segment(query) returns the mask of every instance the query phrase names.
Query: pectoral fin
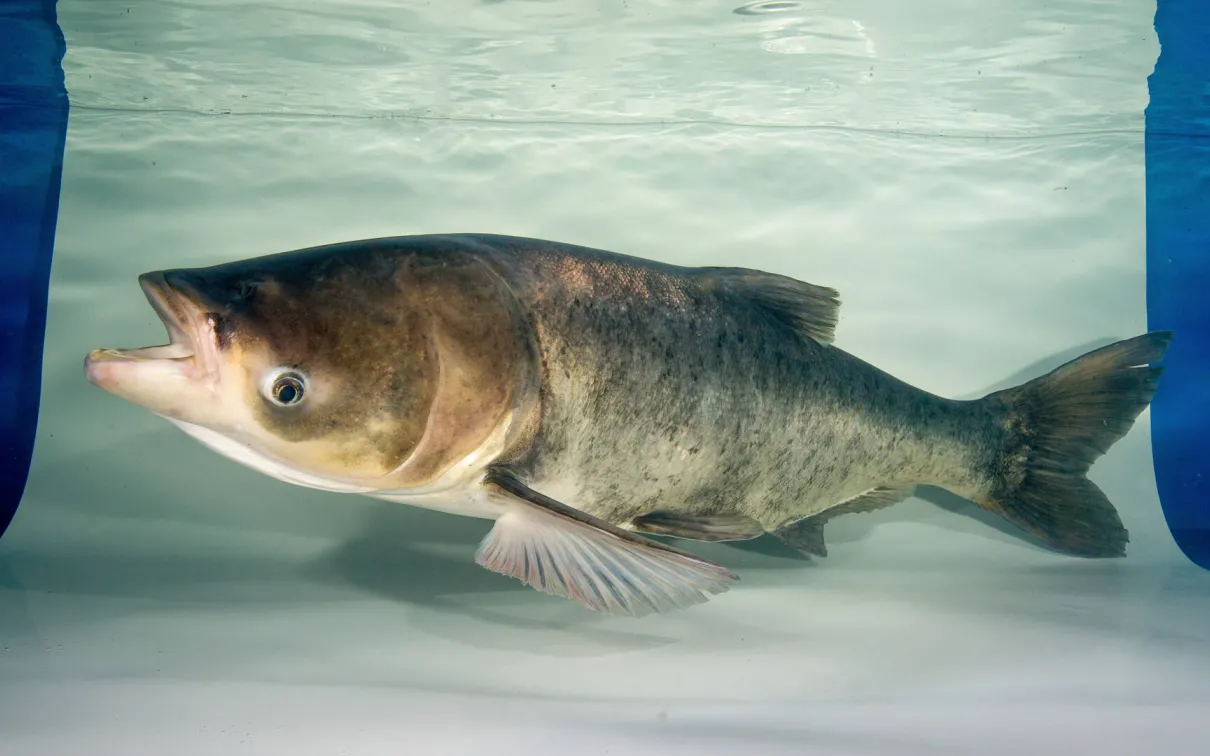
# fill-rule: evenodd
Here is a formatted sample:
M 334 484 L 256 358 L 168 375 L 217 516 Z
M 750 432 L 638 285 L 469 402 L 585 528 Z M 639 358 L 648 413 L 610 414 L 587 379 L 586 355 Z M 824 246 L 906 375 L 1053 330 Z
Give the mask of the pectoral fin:
M 574 599 L 589 608 L 608 614 L 638 616 L 686 607 L 707 601 L 710 595 L 725 592 L 738 577 L 726 569 L 694 555 L 636 535 L 567 506 L 526 487 L 508 473 L 492 471 L 484 481 L 490 495 L 507 504 L 507 509 L 484 539 L 476 555 L 476 562 L 485 568 L 517 579 L 545 593 Z
M 820 513 L 795 521 L 775 531 L 774 535 L 789 545 L 808 555 L 819 557 L 827 557 L 827 550 L 823 533 L 825 524 L 834 517 L 845 514 L 872 511 L 886 507 L 906 499 L 914 493 L 915 485 L 906 487 L 876 487 L 832 507 Z
M 765 532 L 760 523 L 744 515 L 691 516 L 664 510 L 658 510 L 633 519 L 631 525 L 635 531 L 655 535 L 666 535 L 680 538 L 712 542 L 717 541 L 748 540 L 759 537 Z

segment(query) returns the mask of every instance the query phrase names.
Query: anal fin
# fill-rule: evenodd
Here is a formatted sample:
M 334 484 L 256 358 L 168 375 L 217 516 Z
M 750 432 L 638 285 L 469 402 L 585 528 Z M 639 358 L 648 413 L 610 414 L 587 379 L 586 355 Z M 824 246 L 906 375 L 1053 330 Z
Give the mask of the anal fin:
M 765 533 L 763 526 L 755 520 L 744 515 L 721 515 L 699 516 L 687 515 L 667 510 L 657 510 L 635 518 L 630 522 L 634 531 L 654 535 L 662 535 L 709 542 L 743 540 L 748 540 L 759 537 Z
M 822 512 L 797 520 L 774 531 L 774 535 L 790 546 L 808 555 L 818 557 L 827 557 L 827 550 L 824 538 L 824 527 L 829 520 L 835 517 L 846 514 L 875 511 L 897 503 L 911 496 L 915 491 L 915 485 L 895 487 L 876 487 L 840 503 Z
M 703 603 L 713 594 L 725 592 L 738 577 L 728 570 L 689 553 L 634 534 L 533 491 L 508 473 L 493 470 L 483 481 L 490 494 L 506 502 L 508 506 L 479 547 L 475 562 L 487 569 L 509 576 L 545 593 L 570 598 L 597 612 L 638 617 Z

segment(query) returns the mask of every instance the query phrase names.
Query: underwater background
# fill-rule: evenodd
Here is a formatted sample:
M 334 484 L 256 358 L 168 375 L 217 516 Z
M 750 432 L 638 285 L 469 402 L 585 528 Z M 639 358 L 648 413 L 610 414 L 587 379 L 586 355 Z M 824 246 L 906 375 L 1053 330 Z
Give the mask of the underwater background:
M 1091 471 L 1132 533 L 1126 560 L 1086 561 L 1045 552 L 970 504 L 939 492 L 828 524 L 829 558 L 811 563 L 776 542 L 689 545 L 740 574 L 742 583 L 704 606 L 639 621 L 599 616 L 476 567 L 472 557 L 488 523 L 288 486 L 219 458 L 162 421 L 87 384 L 81 359 L 93 346 L 160 342 L 164 330 L 134 282 L 144 270 L 204 265 L 322 243 L 401 234 L 471 231 L 542 237 L 687 265 L 744 265 L 838 288 L 842 301 L 837 345 L 934 394 L 966 399 L 1027 380 L 1092 348 L 1159 327 L 1177 327 L 1176 360 L 1185 310 L 1166 298 L 1168 322 L 1149 321 L 1148 220 L 1148 82 L 1161 51 L 1155 3 L 994 3 L 615 1 L 276 2 L 63 0 L 54 7 L 67 51 L 61 65 L 70 102 L 49 288 L 36 445 L 23 500 L 0 544 L 0 753 L 156 752 L 429 753 L 899 753 L 1136 752 L 1141 746 L 1187 754 L 1210 698 L 1210 577 L 1178 548 L 1169 525 L 1196 526 L 1189 509 L 1166 522 L 1153 461 L 1150 411 Z M 1204 94 L 1195 80 L 1174 90 L 1195 104 Z M 1190 142 L 1174 132 L 1159 147 Z

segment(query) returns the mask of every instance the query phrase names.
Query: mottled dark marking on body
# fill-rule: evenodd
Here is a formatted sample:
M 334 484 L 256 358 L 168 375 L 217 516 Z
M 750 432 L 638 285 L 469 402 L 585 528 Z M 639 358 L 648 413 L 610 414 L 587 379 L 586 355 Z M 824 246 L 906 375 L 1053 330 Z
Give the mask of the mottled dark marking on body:
M 497 266 L 525 305 L 539 342 L 543 363 L 541 425 L 527 456 L 511 465 L 518 476 L 585 511 L 617 524 L 662 508 L 698 515 L 746 514 L 770 530 L 832 506 L 877 485 L 932 482 L 974 490 L 985 484 L 972 471 L 987 467 L 1001 434 L 984 405 L 940 398 L 914 388 L 832 346 L 820 345 L 762 306 L 731 297 L 717 284 L 724 271 L 703 272 L 554 244 L 532 245 L 496 237 L 470 237 Z

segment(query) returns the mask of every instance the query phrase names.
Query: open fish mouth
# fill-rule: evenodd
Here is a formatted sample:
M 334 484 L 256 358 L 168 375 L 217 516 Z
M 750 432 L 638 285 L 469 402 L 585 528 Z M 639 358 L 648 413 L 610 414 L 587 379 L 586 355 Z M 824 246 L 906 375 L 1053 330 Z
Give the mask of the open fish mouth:
M 85 359 L 86 375 L 95 383 L 102 381 L 110 370 L 119 368 L 117 363 L 159 363 L 165 368 L 174 366 L 188 377 L 195 379 L 215 374 L 217 370 L 217 356 L 213 347 L 213 326 L 200 307 L 184 292 L 173 286 L 163 272 L 150 272 L 139 276 L 139 283 L 149 303 L 164 324 L 169 340 L 167 344 L 129 349 L 105 348 L 92 350 Z

